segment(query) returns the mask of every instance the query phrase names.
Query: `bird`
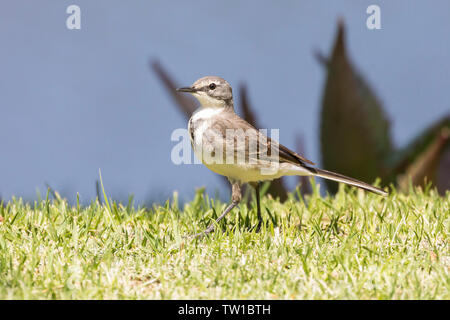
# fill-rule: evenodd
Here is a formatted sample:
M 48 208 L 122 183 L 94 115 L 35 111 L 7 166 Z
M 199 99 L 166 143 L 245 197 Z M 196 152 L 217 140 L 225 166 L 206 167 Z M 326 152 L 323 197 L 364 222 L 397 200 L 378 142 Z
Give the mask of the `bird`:
M 192 94 L 200 103 L 200 107 L 191 116 L 188 123 L 188 132 L 194 153 L 206 167 L 216 173 L 227 177 L 231 186 L 231 196 L 230 203 L 217 219 L 202 232 L 193 235 L 194 238 L 206 235 L 214 231 L 215 227 L 241 200 L 241 188 L 243 184 L 248 183 L 255 189 L 258 221 L 257 228 L 259 232 L 263 220 L 261 215 L 260 200 L 260 185 L 262 181 L 272 180 L 285 176 L 314 176 L 332 180 L 349 185 L 384 196 L 389 195 L 386 191 L 356 179 L 337 173 L 317 168 L 313 162 L 293 151 L 267 136 L 264 131 L 259 130 L 237 115 L 234 109 L 232 87 L 226 80 L 217 76 L 207 76 L 199 79 L 190 86 L 175 89 L 179 92 Z

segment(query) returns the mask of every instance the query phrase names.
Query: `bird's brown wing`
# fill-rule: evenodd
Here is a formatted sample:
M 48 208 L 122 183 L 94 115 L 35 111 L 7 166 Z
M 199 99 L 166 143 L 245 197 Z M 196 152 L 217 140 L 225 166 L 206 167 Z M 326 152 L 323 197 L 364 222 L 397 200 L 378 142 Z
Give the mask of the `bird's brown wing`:
M 305 162 L 311 165 L 315 165 L 316 164 L 306 158 L 301 156 L 295 152 L 289 149 L 283 145 L 279 143 L 277 143 L 279 149 L 280 159 L 282 159 L 286 161 L 287 162 L 299 163 L 303 165 L 304 165 L 304 161 Z M 272 141 L 269 137 L 270 141 Z
M 259 161 L 263 160 L 274 161 L 273 155 L 278 154 L 278 159 L 280 163 L 287 162 L 303 166 L 314 165 L 314 163 L 272 139 L 266 136 L 232 111 L 230 111 L 225 114 L 223 114 L 215 121 L 211 125 L 211 129 L 215 130 L 225 137 L 227 128 L 236 130 L 241 129 L 245 132 L 246 145 L 249 146 L 248 141 L 251 139 L 256 139 L 258 148 L 252 152 L 245 151 L 245 158 L 247 162 L 250 159 L 259 160 Z M 232 145 L 234 145 L 234 141 L 227 141 Z M 226 142 L 224 138 L 224 143 Z

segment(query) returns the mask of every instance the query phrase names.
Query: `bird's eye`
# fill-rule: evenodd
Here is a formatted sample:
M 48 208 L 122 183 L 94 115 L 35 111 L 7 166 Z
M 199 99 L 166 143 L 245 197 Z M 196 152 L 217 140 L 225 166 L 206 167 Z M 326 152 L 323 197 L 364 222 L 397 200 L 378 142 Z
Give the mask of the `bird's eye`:
M 211 83 L 209 86 L 210 89 L 213 90 L 216 88 L 216 84 L 215 83 Z

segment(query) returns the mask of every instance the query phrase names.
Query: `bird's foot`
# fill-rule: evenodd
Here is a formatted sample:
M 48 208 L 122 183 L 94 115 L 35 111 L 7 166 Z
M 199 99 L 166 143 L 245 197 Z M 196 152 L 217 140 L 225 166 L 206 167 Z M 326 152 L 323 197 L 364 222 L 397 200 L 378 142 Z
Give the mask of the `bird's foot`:
M 202 232 L 195 234 L 187 236 L 188 240 L 193 240 L 199 238 L 201 238 L 214 231 L 214 226 L 212 223 L 209 227 Z
M 258 224 L 256 228 L 256 232 L 259 233 L 261 230 L 262 224 L 262 220 L 260 220 L 259 219 Z
M 259 220 L 257 224 L 253 226 L 249 229 L 250 232 L 254 230 L 255 230 L 256 233 L 259 233 L 261 230 L 262 224 L 262 220 Z

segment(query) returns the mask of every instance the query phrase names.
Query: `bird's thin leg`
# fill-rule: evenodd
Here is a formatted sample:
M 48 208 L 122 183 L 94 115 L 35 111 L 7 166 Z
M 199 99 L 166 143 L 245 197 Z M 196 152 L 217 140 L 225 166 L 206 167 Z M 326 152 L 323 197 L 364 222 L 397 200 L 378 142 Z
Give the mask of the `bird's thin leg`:
M 257 211 L 258 223 L 256 228 L 256 232 L 259 232 L 261 228 L 263 220 L 262 219 L 260 204 L 260 182 L 252 182 L 251 184 L 252 186 L 255 190 L 256 197 Z
M 233 202 L 224 210 L 224 211 L 215 221 L 215 223 L 211 223 L 209 227 L 202 232 L 193 235 L 194 238 L 201 236 L 206 235 L 215 230 L 215 224 L 222 220 L 225 216 L 228 213 L 239 203 Z
M 255 190 L 256 194 L 257 206 L 257 211 L 258 223 L 257 227 L 256 232 L 259 232 L 261 228 L 263 222 L 261 213 L 260 202 L 260 182 L 257 182 Z
M 232 186 L 232 190 L 231 203 L 217 219 L 204 231 L 196 234 L 191 237 L 196 238 L 198 238 L 197 237 L 206 235 L 214 231 L 215 227 L 215 223 L 216 224 L 222 220 L 236 205 L 238 205 L 241 199 L 241 190 L 240 185 L 238 182 L 230 181 L 230 182 Z

